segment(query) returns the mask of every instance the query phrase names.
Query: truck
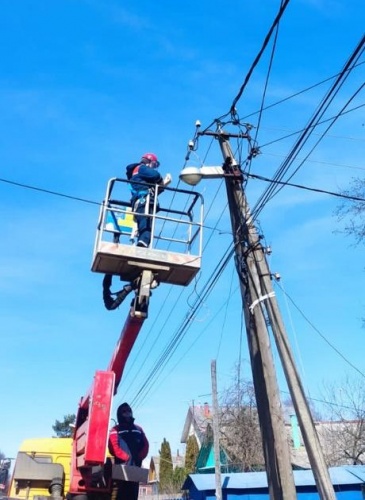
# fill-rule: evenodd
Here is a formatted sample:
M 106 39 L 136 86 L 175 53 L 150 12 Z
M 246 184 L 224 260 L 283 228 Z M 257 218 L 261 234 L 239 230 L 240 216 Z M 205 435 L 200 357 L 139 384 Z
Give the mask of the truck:
M 60 497 L 60 492 L 69 490 L 70 478 L 70 466 L 72 446 L 72 438 L 41 438 L 37 439 L 27 439 L 22 443 L 18 452 L 8 494 L 10 498 L 42 498 L 49 495 L 55 498 Z
M 117 481 L 147 482 L 148 470 L 132 466 L 116 464 L 108 454 L 108 439 L 113 399 L 117 392 L 127 360 L 148 313 L 151 290 L 164 283 L 173 285 L 188 286 L 200 269 L 202 252 L 203 197 L 197 192 L 157 185 L 151 186 L 152 199 L 147 199 L 145 216 L 151 219 L 151 244 L 146 248 L 136 246 L 135 213 L 130 201 L 129 184 L 125 179 L 113 178 L 108 181 L 105 197 L 100 207 L 91 268 L 92 272 L 104 274 L 103 293 L 105 307 L 109 310 L 117 309 L 130 293 L 134 293 L 128 314 L 107 369 L 96 371 L 91 386 L 79 402 L 72 438 L 54 438 L 28 439 L 21 446 L 16 458 L 8 492 L 8 500 L 28 499 L 41 500 L 110 500 Z M 112 280 L 115 276 L 127 284 L 117 293 L 111 292 Z M 163 189 L 163 205 L 158 202 L 158 192 Z

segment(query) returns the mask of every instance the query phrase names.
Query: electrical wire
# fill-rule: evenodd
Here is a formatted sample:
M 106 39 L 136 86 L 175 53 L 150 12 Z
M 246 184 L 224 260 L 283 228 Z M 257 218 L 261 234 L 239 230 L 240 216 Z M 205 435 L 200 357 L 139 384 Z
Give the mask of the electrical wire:
M 24 188 L 41 192 L 52 195 L 70 199 L 76 201 L 82 201 L 80 202 L 101 206 L 102 204 L 98 202 L 97 202 L 87 199 L 69 195 L 56 191 L 49 190 L 44 188 L 40 188 L 32 185 L 21 183 L 6 179 L 2 178 L 0 178 L 0 182 L 1 182 Z
M 365 103 L 357 106 L 348 110 L 346 110 L 342 111 L 331 117 L 323 120 L 318 121 L 314 127 L 313 125 L 313 128 L 336 119 L 349 113 L 357 110 L 360 109 L 365 106 Z M 307 129 L 302 129 L 288 134 L 279 138 L 275 139 L 264 144 L 260 144 L 260 151 L 264 148 L 268 146 L 286 139 L 305 131 Z M 329 134 L 326 135 L 329 136 Z
M 276 284 L 289 300 L 305 320 L 312 328 L 332 350 L 348 364 L 352 368 L 357 372 L 363 377 L 365 378 L 365 374 L 345 357 L 320 331 L 309 319 L 294 301 L 286 291 L 282 288 L 277 281 Z
M 231 116 L 235 116 L 236 112 L 236 106 L 238 102 L 242 96 L 244 90 L 247 85 L 254 70 L 261 58 L 267 46 L 274 31 L 277 27 L 288 5 L 290 0 L 282 1 L 278 12 L 265 38 L 262 46 L 259 52 L 253 62 L 236 97 L 233 100 L 230 110 Z
M 271 104 L 264 107 L 263 112 L 271 108 L 279 105 L 298 96 L 311 90 L 332 80 L 340 75 L 340 73 L 336 73 L 336 74 L 329 77 L 299 91 Z M 261 111 L 259 110 L 256 111 L 242 117 L 243 120 L 247 120 L 246 119 L 256 115 Z M 351 71 L 356 68 L 361 66 L 361 65 L 365 64 L 365 61 L 361 61 L 353 65 L 353 67 L 347 71 Z
M 178 306 L 184 293 L 184 289 L 182 289 L 172 305 L 169 312 L 165 315 L 167 319 L 159 329 L 158 334 L 153 336 L 154 341 L 152 349 L 157 346 L 157 342 L 160 338 L 169 324 L 171 316 Z M 147 343 L 148 338 L 154 333 L 155 328 L 153 324 L 147 334 L 143 343 L 137 353 L 131 365 L 128 373 L 131 374 L 133 368 L 136 364 L 144 347 Z M 211 233 L 208 240 L 204 244 L 203 253 L 208 246 L 214 231 L 219 231 L 217 227 L 225 211 L 223 209 L 220 215 L 216 222 L 215 226 L 211 228 Z M 205 221 L 209 213 L 212 208 L 222 186 L 222 181 L 217 188 L 209 207 L 207 211 L 204 215 L 204 219 Z M 171 287 L 166 297 L 157 314 L 158 318 L 162 316 L 166 303 L 172 292 L 173 287 Z M 149 349 L 146 354 L 142 362 L 139 363 L 140 366 L 144 366 L 151 354 L 151 349 Z M 128 385 L 127 393 L 132 390 L 133 382 Z M 128 374 L 123 379 L 125 383 L 128 379 Z M 199 295 L 196 290 L 196 283 L 195 286 L 195 293 Z M 207 229 L 204 223 L 203 228 Z
M 293 163 L 296 157 L 307 141 L 311 133 L 331 103 L 346 79 L 350 73 L 349 70 L 362 54 L 365 41 L 365 36 L 363 36 L 348 59 L 338 77 L 324 97 L 309 122 L 304 131 L 298 139 L 289 153 L 286 159 L 278 169 L 274 176 L 274 180 L 282 180 L 285 174 L 286 174 Z M 273 184 L 267 188 L 258 200 L 252 211 L 253 217 L 256 218 L 268 201 L 275 195 L 277 185 Z M 297 171 L 302 164 L 295 170 Z
M 282 0 L 279 10 L 263 42 L 261 48 L 253 61 L 249 70 L 245 77 L 243 82 L 237 94 L 233 100 L 229 111 L 222 115 L 218 118 L 214 119 L 204 130 L 204 131 L 198 135 L 202 135 L 206 132 L 210 130 L 213 125 L 220 123 L 225 124 L 221 121 L 230 115 L 232 119 L 228 122 L 238 125 L 240 121 L 237 113 L 236 106 L 238 102 L 241 98 L 244 91 L 250 79 L 255 68 L 259 62 L 270 40 L 272 35 L 276 29 L 288 5 L 290 0 Z
M 214 358 L 218 361 L 219 357 L 222 341 L 224 329 L 226 324 L 228 309 L 228 299 L 226 302 L 226 306 L 224 314 L 223 321 L 222 325 L 220 329 L 221 330 L 219 340 L 216 357 Z M 236 272 L 234 265 L 232 268 L 232 272 L 230 282 L 228 293 L 228 298 L 230 298 L 232 294 L 232 291 L 234 276 Z
M 270 76 L 274 58 L 278 36 L 279 28 L 279 22 L 276 26 L 272 50 L 271 53 L 266 77 L 263 91 L 262 95 L 261 104 L 258 114 L 258 118 L 256 128 L 255 127 L 254 143 L 257 143 L 257 140 L 262 118 L 264 106 Z M 253 156 L 250 156 L 245 172 L 250 172 L 250 168 L 253 160 Z M 281 5 L 283 7 L 283 1 Z
M 275 181 L 271 179 L 258 175 L 250 174 L 249 177 L 264 181 L 266 182 L 275 183 L 286 185 L 298 188 L 330 195 L 345 199 L 356 201 L 365 201 L 365 199 L 361 197 L 347 195 L 339 193 L 332 192 L 321 189 L 280 181 Z M 62 193 L 41 188 L 22 183 L 16 182 L 11 181 L 6 179 L 0 179 L 0 181 L 20 187 L 34 190 L 57 196 L 59 196 L 81 202 L 86 203 L 92 204 L 100 206 L 100 203 L 90 200 L 79 197 L 69 195 Z M 169 352 L 166 351 L 166 360 L 170 359 L 171 356 Z M 171 313 L 176 306 L 176 301 L 170 311 Z M 200 298 L 199 303 L 202 303 L 203 298 Z M 164 329 L 167 324 L 167 320 L 164 326 L 161 331 Z M 210 229 L 217 230 L 216 226 Z M 171 345 L 172 349 L 174 346 L 174 341 Z M 194 315 L 198 309 L 195 308 Z M 167 314 L 167 318 L 171 317 Z M 217 220 L 217 225 L 219 222 Z M 156 341 L 156 338 L 153 340 Z M 160 359 L 162 360 L 162 356 Z
M 309 157 L 314 150 L 318 145 L 322 139 L 326 136 L 328 131 L 333 125 L 340 116 L 341 116 L 342 112 L 349 104 L 361 91 L 365 86 L 364 82 L 356 91 L 347 102 L 339 113 L 333 118 L 331 122 L 312 147 L 303 160 L 300 162 L 298 167 L 292 172 L 287 180 L 290 180 Z
M 227 307 L 229 300 L 229 296 L 222 304 L 207 324 L 196 336 L 193 341 L 172 367 L 169 371 L 161 381 L 161 385 L 173 373 L 176 368 L 191 350 L 202 336 L 208 329 L 214 321 L 219 315 L 223 309 Z M 153 393 L 148 394 L 151 396 Z M 237 287 L 234 292 L 237 291 Z
M 285 186 L 289 186 L 309 191 L 330 195 L 336 197 L 343 199 L 346 199 L 354 201 L 360 201 L 365 202 L 364 198 L 351 195 L 347 195 L 343 193 L 339 193 L 317 188 L 310 187 L 285 181 L 281 181 L 254 174 L 249 174 L 249 178 L 257 179 L 268 182 L 271 184 L 275 184 Z
M 175 332 L 162 353 L 155 363 L 138 392 L 133 400 L 133 405 L 138 404 L 138 402 L 146 397 L 151 388 L 156 382 L 159 375 L 174 353 L 181 342 L 191 324 L 194 317 L 197 312 L 202 305 L 204 300 L 209 296 L 222 273 L 234 253 L 234 249 L 231 244 L 225 252 L 213 274 L 209 278 L 203 288 L 204 290 L 203 294 L 197 297 L 194 305 L 192 309 L 188 311 L 177 330 Z
M 306 159 L 307 163 L 315 163 L 315 164 L 327 166 L 332 167 L 337 167 L 349 169 L 360 170 L 365 170 L 365 167 L 363 167 L 352 165 L 347 164 L 339 163 L 328 162 L 311 159 Z M 281 157 L 285 157 L 287 156 L 283 154 L 267 153 L 268 152 L 264 153 L 268 156 Z M 303 158 L 298 158 L 299 161 L 302 161 Z

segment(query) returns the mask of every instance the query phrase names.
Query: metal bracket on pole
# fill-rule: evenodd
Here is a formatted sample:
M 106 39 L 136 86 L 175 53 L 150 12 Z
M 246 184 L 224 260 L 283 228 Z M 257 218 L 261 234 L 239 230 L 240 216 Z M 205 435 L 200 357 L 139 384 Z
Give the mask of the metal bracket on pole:
M 232 177 L 236 180 L 242 181 L 243 179 L 243 173 L 241 169 L 239 164 L 231 157 L 228 156 L 224 161 L 223 166 L 222 168 L 225 174 L 225 177 Z

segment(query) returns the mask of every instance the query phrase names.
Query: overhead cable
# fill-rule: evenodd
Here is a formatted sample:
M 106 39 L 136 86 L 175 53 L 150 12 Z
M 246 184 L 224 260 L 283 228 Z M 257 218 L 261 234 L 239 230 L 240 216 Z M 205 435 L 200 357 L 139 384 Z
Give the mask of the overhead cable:
M 275 29 L 280 21 L 283 14 L 284 14 L 285 10 L 288 5 L 290 0 L 283 1 L 270 29 L 265 38 L 262 46 L 259 52 L 253 62 L 237 95 L 233 100 L 230 110 L 231 115 L 234 116 L 236 111 L 236 105 L 241 97 L 246 86 L 253 72 L 266 48 Z
M 160 356 L 154 364 L 144 383 L 139 390 L 131 403 L 136 406 L 140 400 L 144 398 L 156 381 L 162 370 L 166 365 L 180 344 L 192 322 L 196 313 L 211 292 L 220 277 L 235 251 L 234 245 L 230 244 L 213 274 L 209 278 L 203 288 L 204 292 L 196 298 L 194 305 L 187 314 Z
M 344 66 L 338 77 L 321 102 L 302 134 L 297 140 L 288 155 L 275 174 L 273 180 L 282 180 L 285 174 L 286 174 L 315 127 L 321 119 L 346 79 L 350 73 L 349 70 L 362 54 L 365 41 L 365 36 L 363 36 Z M 273 197 L 278 185 L 273 184 L 266 189 L 257 202 L 252 212 L 253 216 L 256 217 L 261 211 L 267 202 Z M 299 168 L 303 163 L 302 162 L 296 170 L 296 173 Z M 340 116 L 336 115 L 335 120 Z M 350 101 L 348 101 L 346 107 Z
M 329 77 L 299 91 L 264 107 L 261 111 L 265 111 L 269 109 L 285 102 L 296 97 L 313 89 L 335 78 L 341 74 L 337 73 Z M 245 120 L 250 117 L 258 114 L 261 110 L 258 110 L 242 117 L 242 120 Z M 353 65 L 353 67 L 347 71 L 351 71 L 356 68 L 364 64 L 365 64 L 364 60 Z
M 309 191 L 316 192 L 333 196 L 344 199 L 348 199 L 348 200 L 365 202 L 365 198 L 354 196 L 347 195 L 322 189 L 310 187 L 285 181 L 276 180 L 264 177 L 259 175 L 253 174 L 248 174 L 248 177 L 268 182 L 271 184 L 276 184 L 285 186 L 289 186 Z
M 294 301 L 280 285 L 277 281 L 276 284 L 287 297 L 293 305 L 307 322 L 317 333 L 331 348 L 333 350 L 352 368 L 356 371 L 363 377 L 365 378 L 365 374 L 358 368 L 354 365 L 326 338 L 315 326 L 303 312 L 296 304 Z

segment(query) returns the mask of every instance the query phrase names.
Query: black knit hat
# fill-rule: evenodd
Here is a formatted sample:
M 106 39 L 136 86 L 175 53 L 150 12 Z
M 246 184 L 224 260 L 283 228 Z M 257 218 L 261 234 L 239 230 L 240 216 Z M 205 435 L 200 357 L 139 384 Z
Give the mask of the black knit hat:
M 123 411 L 128 410 L 132 413 L 132 410 L 129 404 L 125 402 L 118 407 L 117 412 L 117 419 L 119 423 L 123 418 L 123 414 L 122 416 Z

